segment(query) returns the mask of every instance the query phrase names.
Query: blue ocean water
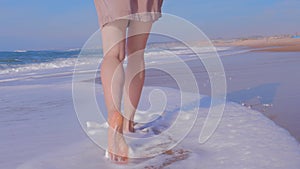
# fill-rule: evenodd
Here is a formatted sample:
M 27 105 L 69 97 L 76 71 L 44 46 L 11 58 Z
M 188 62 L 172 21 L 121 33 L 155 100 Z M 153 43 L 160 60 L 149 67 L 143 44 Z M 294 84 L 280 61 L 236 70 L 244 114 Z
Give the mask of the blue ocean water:
M 77 57 L 80 51 L 81 50 L 76 50 L 72 51 L 24 51 L 4 52 L 0 52 L 0 64 L 3 65 L 18 65 L 36 63 L 49 62 L 59 58 L 73 58 Z
M 80 50 L 73 50 L 69 51 L 22 51 L 4 52 L 0 52 L 0 74 L 3 70 L 21 67 L 27 65 L 38 64 L 43 63 L 52 62 L 58 59 L 61 59 L 76 58 L 80 52 Z
M 80 54 L 92 56 L 80 61 L 79 65 L 84 65 L 92 63 L 100 60 L 95 60 L 102 56 L 102 50 L 86 50 L 82 53 L 81 49 L 70 49 L 68 50 L 56 50 L 34 51 L 25 51 L 21 50 L 15 51 L 0 51 L 0 75 L 20 75 L 24 73 L 39 73 L 39 74 L 43 71 L 48 71 L 53 72 L 53 70 L 57 70 L 60 72 L 62 71 L 57 69 L 64 69 L 69 72 L 73 70 L 74 66 L 79 63 L 77 61 Z M 196 54 L 186 47 L 179 45 L 161 44 L 159 45 L 155 45 L 146 50 L 145 55 L 146 62 L 157 63 L 167 63 L 173 60 L 169 58 L 170 52 L 183 58 L 191 59 Z M 226 55 L 234 53 L 241 51 L 242 50 L 237 50 L 226 47 L 222 47 L 217 49 L 220 55 Z M 211 48 L 202 47 L 193 49 L 198 53 L 204 53 L 211 52 Z

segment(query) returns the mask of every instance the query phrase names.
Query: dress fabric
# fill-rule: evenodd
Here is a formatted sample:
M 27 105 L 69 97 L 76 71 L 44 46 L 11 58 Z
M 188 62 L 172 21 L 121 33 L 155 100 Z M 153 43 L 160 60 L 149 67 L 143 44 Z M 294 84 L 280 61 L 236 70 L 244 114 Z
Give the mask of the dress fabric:
M 101 28 L 106 24 L 113 21 L 120 19 L 124 19 L 140 21 L 147 22 L 153 22 L 157 20 L 161 17 L 161 9 L 163 1 L 164 0 L 94 0 L 97 11 L 98 16 L 99 24 Z

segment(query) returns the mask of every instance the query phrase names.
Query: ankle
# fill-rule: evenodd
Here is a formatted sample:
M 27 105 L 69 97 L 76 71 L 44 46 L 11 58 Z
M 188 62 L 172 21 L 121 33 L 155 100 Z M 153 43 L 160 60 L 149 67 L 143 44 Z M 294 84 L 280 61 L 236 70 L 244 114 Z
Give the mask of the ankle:
M 118 127 L 116 128 L 121 128 L 122 130 L 123 126 L 123 121 L 124 119 L 121 113 L 116 111 L 115 112 L 109 113 L 108 118 L 108 123 L 110 127 L 114 128 Z
M 123 128 L 125 132 L 132 132 L 133 134 L 134 130 L 134 122 L 131 120 L 126 119 L 125 121 L 124 119 Z

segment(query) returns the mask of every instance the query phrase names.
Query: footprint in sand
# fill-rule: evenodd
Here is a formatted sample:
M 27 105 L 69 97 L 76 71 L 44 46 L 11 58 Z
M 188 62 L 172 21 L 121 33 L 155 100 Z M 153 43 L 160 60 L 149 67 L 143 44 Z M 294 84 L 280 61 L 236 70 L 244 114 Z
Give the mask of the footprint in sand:
M 163 155 L 160 155 L 163 157 L 159 157 L 160 159 L 163 158 L 163 160 L 159 160 L 162 162 L 155 165 L 153 165 L 145 166 L 144 169 L 162 169 L 172 164 L 173 163 L 183 160 L 187 159 L 189 157 L 190 151 L 182 149 L 178 149 L 174 150 L 170 150 L 166 151 Z

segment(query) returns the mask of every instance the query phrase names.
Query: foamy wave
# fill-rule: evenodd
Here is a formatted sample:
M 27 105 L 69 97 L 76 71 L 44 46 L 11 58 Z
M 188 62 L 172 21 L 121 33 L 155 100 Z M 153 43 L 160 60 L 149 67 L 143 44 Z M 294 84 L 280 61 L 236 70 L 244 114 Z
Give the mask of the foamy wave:
M 0 70 L 0 74 L 16 73 L 21 72 L 28 72 L 41 70 L 45 70 L 63 68 L 70 67 L 74 68 L 75 64 L 79 65 L 83 65 L 92 63 L 94 60 L 93 58 L 89 59 L 82 60 L 79 62 L 76 61 L 79 59 L 75 58 L 69 58 L 67 59 L 57 59 L 51 62 L 38 63 L 32 64 L 21 65 L 16 66 L 0 65 L 0 68 L 3 70 Z
M 152 51 L 145 54 L 145 56 L 169 56 L 170 54 L 175 55 L 184 55 L 199 54 L 210 53 L 224 51 L 228 51 L 232 49 L 232 47 L 199 47 L 195 46 L 190 48 L 182 46 L 177 46 L 179 47 L 175 47 L 158 50 Z
M 173 56 L 179 56 L 185 60 L 190 60 L 188 59 L 194 58 L 195 54 L 202 54 L 213 53 L 218 51 L 221 56 L 224 56 L 234 54 L 247 52 L 244 50 L 238 50 L 231 47 L 199 47 L 195 46 L 190 48 L 183 46 L 173 46 L 164 49 L 160 49 L 156 48 L 148 50 L 146 50 L 145 55 L 145 59 L 147 63 L 154 64 L 159 64 L 170 63 L 174 62 Z M 54 61 L 48 62 L 37 63 L 33 63 L 18 65 L 0 64 L 0 74 L 4 74 L 24 72 L 31 72 L 43 70 L 57 69 L 61 68 L 72 67 L 72 68 L 76 65 L 85 65 L 93 63 L 100 60 L 97 60 L 98 56 L 93 57 L 93 55 L 88 52 L 88 57 L 84 57 L 81 61 L 77 63 L 78 58 L 65 58 L 55 59 Z M 67 49 L 70 51 L 81 50 L 79 49 Z
M 227 54 L 231 53 L 234 51 L 232 47 L 195 47 L 187 48 L 189 47 L 177 46 L 179 47 L 174 47 L 166 49 L 155 50 L 146 52 L 145 55 L 146 59 L 148 59 L 149 61 L 150 58 L 155 59 L 153 58 L 160 59 L 167 58 L 172 56 L 179 56 L 185 58 L 189 58 L 187 57 L 193 56 L 205 54 L 213 54 L 216 52 L 227 52 Z
M 82 49 L 80 48 L 72 48 L 70 49 L 64 50 L 68 52 L 73 51 L 80 51 Z
M 24 53 L 28 51 L 26 50 L 16 50 L 13 52 L 20 53 Z

